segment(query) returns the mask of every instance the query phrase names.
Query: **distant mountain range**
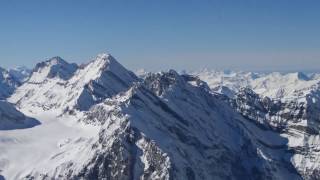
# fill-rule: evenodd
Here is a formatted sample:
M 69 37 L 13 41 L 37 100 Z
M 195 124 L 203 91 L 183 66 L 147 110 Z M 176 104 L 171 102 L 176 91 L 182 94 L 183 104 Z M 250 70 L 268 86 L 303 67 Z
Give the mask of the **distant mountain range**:
M 20 68 L 8 70 L 0 68 L 0 179 L 15 179 L 36 180 L 67 179 L 76 180 L 115 179 L 119 180 L 146 179 L 208 180 L 219 179 L 224 180 L 263 179 L 267 180 L 298 179 L 315 180 L 320 178 L 320 142 L 319 138 L 320 126 L 320 74 L 288 73 L 261 73 L 233 71 L 228 72 L 207 70 L 181 73 L 171 70 L 165 72 L 151 73 L 140 71 L 136 74 L 126 69 L 110 54 L 103 53 L 84 65 L 71 64 L 59 57 L 54 57 L 37 64 L 34 69 Z

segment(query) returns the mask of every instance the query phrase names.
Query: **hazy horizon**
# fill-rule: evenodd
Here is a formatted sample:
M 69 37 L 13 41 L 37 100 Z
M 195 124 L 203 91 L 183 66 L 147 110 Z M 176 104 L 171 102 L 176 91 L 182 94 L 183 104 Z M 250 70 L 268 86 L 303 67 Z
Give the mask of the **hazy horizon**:
M 132 68 L 126 64 L 122 63 L 122 61 L 115 57 L 117 61 L 129 70 L 136 72 L 140 71 L 153 72 L 167 71 L 171 69 L 175 70 L 178 72 L 182 72 L 184 71 L 191 72 L 208 70 L 211 71 L 230 71 L 237 72 L 241 71 L 246 72 L 267 73 L 275 72 L 286 73 L 302 72 L 305 73 L 320 73 L 320 69 L 319 68 L 309 69 L 303 69 L 299 68 L 293 69 L 279 69 L 275 68 L 267 69 L 251 68 L 253 69 L 247 68 L 242 68 L 236 67 L 232 68 L 228 67 L 213 67 L 207 66 L 205 65 L 191 68 L 175 67 L 156 67 L 150 68 L 142 66 L 140 67 L 136 67 Z M 46 61 L 57 56 L 53 56 L 51 57 L 47 57 L 37 61 L 37 63 L 28 65 L 20 64 L 14 65 L 9 67 L 5 67 L 0 65 L 0 67 L 7 69 L 12 69 L 22 67 L 32 70 L 36 65 L 38 63 Z M 79 65 L 86 64 L 93 60 L 97 56 L 94 56 L 84 61 L 71 61 L 60 56 L 58 57 L 60 57 L 69 63 L 75 63 Z M 110 55 L 114 56 L 113 54 Z
M 204 68 L 215 69 L 230 69 L 250 71 L 320 71 L 320 25 L 319 21 L 320 13 L 318 9 L 320 2 L 315 0 L 299 1 L 292 1 L 288 0 L 280 1 L 273 0 L 269 1 L 224 1 L 220 0 L 208 1 L 151 1 L 141 0 L 133 2 L 115 1 L 88 1 L 80 0 L 75 2 L 58 0 L 54 1 L 47 1 L 32 0 L 28 1 L 3 1 L 0 8 L 0 20 L 1 24 L 0 35 L 0 66 L 7 68 L 23 65 L 31 68 L 37 63 L 53 56 L 60 56 L 69 62 L 83 63 L 87 62 L 97 54 L 103 52 L 110 52 L 123 65 L 132 70 L 142 68 L 153 71 L 164 69 L 180 69 L 195 70 Z

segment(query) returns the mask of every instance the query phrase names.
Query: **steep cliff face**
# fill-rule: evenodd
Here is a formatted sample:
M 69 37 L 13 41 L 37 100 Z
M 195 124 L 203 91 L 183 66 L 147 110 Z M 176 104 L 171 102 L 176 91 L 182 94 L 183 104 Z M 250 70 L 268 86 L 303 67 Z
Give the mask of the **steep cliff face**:
M 288 144 L 289 148 L 294 154 L 291 159 L 292 163 L 304 179 L 318 179 L 319 166 L 318 153 L 319 145 L 318 141 L 319 137 L 319 96 L 320 92 L 319 85 L 319 74 L 312 74 L 308 76 L 300 72 L 294 73 L 256 73 L 256 76 L 251 76 L 253 73 L 237 72 L 226 73 L 224 72 L 207 71 L 195 73 L 201 78 L 206 80 L 214 93 L 222 94 L 226 96 L 220 98 L 227 102 L 244 117 L 251 122 L 255 123 L 259 127 L 266 130 L 271 130 L 278 133 L 283 137 L 288 139 Z
M 232 106 L 246 118 L 255 123 L 262 128 L 278 132 L 281 136 L 288 139 L 288 146 L 294 153 L 292 158 L 292 162 L 304 179 L 318 179 L 318 173 L 320 168 L 318 159 L 319 153 L 319 124 L 320 120 L 319 111 L 319 90 L 313 90 L 305 96 L 292 99 L 286 101 L 282 100 L 273 100 L 268 97 L 261 97 L 248 88 L 242 88 L 237 94 L 234 99 L 230 100 Z

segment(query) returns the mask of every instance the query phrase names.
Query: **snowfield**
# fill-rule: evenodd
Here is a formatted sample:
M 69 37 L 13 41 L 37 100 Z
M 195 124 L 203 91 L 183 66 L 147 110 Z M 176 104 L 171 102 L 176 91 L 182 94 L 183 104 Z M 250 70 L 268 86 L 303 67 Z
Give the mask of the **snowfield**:
M 31 114 L 27 112 L 26 114 L 41 121 L 41 125 L 28 129 L 19 129 L 7 131 L 0 131 L 0 147 L 1 151 L 0 156 L 0 164 L 1 174 L 9 179 L 22 179 L 35 169 L 41 169 L 49 166 L 56 167 L 50 160 L 51 159 L 58 154 L 63 154 L 66 147 L 75 144 L 80 145 L 85 141 L 95 136 L 98 132 L 97 127 L 93 127 L 89 125 L 85 126 L 77 122 L 76 117 L 65 117 L 57 118 L 55 113 L 47 113 Z M 72 154 L 68 154 L 68 156 L 72 156 Z

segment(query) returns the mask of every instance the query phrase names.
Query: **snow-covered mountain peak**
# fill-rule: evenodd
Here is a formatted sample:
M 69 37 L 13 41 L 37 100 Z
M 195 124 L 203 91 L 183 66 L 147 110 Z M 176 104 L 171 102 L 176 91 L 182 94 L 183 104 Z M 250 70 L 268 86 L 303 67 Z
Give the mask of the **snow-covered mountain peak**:
M 91 106 L 130 88 L 133 82 L 138 81 L 138 78 L 133 73 L 129 71 L 120 64 L 109 54 L 99 54 L 94 60 L 83 66 L 78 68 L 78 65 L 70 64 L 58 57 L 51 58 L 47 61 L 38 64 L 29 80 L 20 88 L 16 92 L 10 99 L 10 102 L 17 103 L 20 108 L 27 107 L 36 107 L 45 110 L 58 109 L 57 113 L 70 112 L 75 109 L 83 111 L 84 110 L 88 110 Z
M 281 99 L 282 98 L 293 98 L 295 97 L 304 95 L 310 91 L 311 87 L 315 86 L 319 82 L 317 80 L 313 80 L 309 78 L 304 74 L 300 72 L 295 72 L 297 73 L 280 74 L 282 73 L 271 73 L 267 75 L 251 81 L 250 85 L 256 93 L 273 98 Z M 301 93 L 296 93 L 299 92 Z
M 11 74 L 5 69 L 0 67 L 0 99 L 4 99 L 8 97 L 12 94 L 15 89 L 16 88 L 21 85 L 21 82 Z
M 263 78 L 270 79 L 278 81 L 289 82 L 303 81 L 307 81 L 311 79 L 310 78 L 302 72 L 297 72 L 287 73 L 283 74 L 285 73 L 275 72 L 271 72 L 273 73 L 268 74 L 261 78 Z
M 183 79 L 182 78 L 177 72 L 173 70 L 169 70 L 168 72 L 152 73 L 148 74 L 144 79 L 145 85 L 157 95 L 160 96 L 166 91 L 177 85 L 182 84 Z
M 111 60 L 112 59 L 114 59 L 110 54 L 106 53 L 100 53 L 102 54 L 98 54 L 95 59 L 94 59 L 88 64 L 91 64 L 107 66 Z
M 48 62 L 52 65 L 60 64 L 64 64 L 68 63 L 59 56 L 56 56 L 51 58 L 46 62 Z
M 309 81 L 310 79 L 307 75 L 302 72 L 297 72 L 295 73 L 291 73 L 290 75 L 297 78 L 299 80 Z
M 172 84 L 176 82 L 178 82 L 182 80 L 181 75 L 180 77 L 179 73 L 174 70 L 171 69 L 167 71 L 162 71 L 158 73 L 149 73 L 146 77 L 146 79 L 152 78 L 153 79 L 157 79 L 158 81 L 173 80 L 169 82 L 171 82 L 171 84 Z
M 201 71 L 191 73 L 199 77 L 200 79 L 208 83 L 208 84 L 213 91 L 227 95 L 231 97 L 243 87 L 247 87 L 251 88 L 254 92 L 262 96 L 267 96 L 271 98 L 280 99 L 291 99 L 300 97 L 305 95 L 309 93 L 311 89 L 315 89 L 319 86 L 318 83 L 320 78 L 315 74 L 309 77 L 302 72 L 284 73 L 277 72 L 267 73 L 262 73 L 239 71 L 232 71 L 228 72 L 209 70 L 203 70 Z
M 261 76 L 260 78 L 265 78 L 277 80 L 288 81 L 307 81 L 311 79 L 307 76 L 307 75 L 302 72 L 297 72 L 285 73 L 275 72 L 271 72 L 273 73 L 268 73 Z
M 90 81 L 100 77 L 104 72 L 111 72 L 115 74 L 121 75 L 129 73 L 129 71 L 119 63 L 117 61 L 111 54 L 106 53 L 102 53 L 97 55 L 98 56 L 86 65 L 79 71 L 77 72 L 76 76 L 83 76 L 84 81 L 87 83 Z M 74 77 L 73 80 L 75 80 L 79 78 L 80 77 Z
M 85 66 L 77 71 L 77 72 L 74 77 L 69 80 L 71 84 L 75 83 L 79 83 L 84 85 L 92 83 L 94 81 L 98 83 L 102 83 L 102 81 L 106 81 L 108 78 L 110 82 L 113 79 L 120 82 L 120 84 L 128 86 L 128 82 L 132 82 L 137 80 L 138 79 L 132 72 L 128 70 L 119 63 L 117 61 L 114 57 L 109 54 L 105 53 L 104 53 L 97 55 L 97 57 Z
M 138 78 L 132 72 L 128 70 L 119 63 L 118 63 L 116 59 L 109 54 L 99 54 L 97 57 L 83 68 L 78 71 L 73 78 L 70 79 L 68 83 L 72 84 L 74 88 L 81 92 L 81 93 L 77 101 L 77 108 L 82 110 L 86 110 L 90 108 L 94 104 L 102 101 L 107 98 L 127 90 L 131 87 L 134 82 L 138 81 Z
M 110 53 L 102 52 L 104 53 L 100 53 L 97 55 L 97 59 L 109 59 L 107 58 L 112 57 Z
M 101 53 L 97 55 L 95 59 L 94 59 L 88 64 L 94 64 L 95 66 L 96 67 L 100 69 L 103 68 L 109 68 L 113 66 L 123 66 L 119 64 L 117 61 L 111 54 L 107 53 Z
M 95 64 L 99 64 L 102 65 L 102 70 L 106 70 L 113 71 L 115 73 L 124 73 L 124 71 L 127 72 L 128 70 L 121 65 L 111 54 L 105 53 L 101 53 L 103 54 L 98 54 L 96 59 L 94 61 Z
M 20 81 L 22 83 L 26 81 L 30 77 L 32 70 L 31 70 L 28 68 L 24 66 L 17 66 L 19 67 L 12 68 L 8 70 L 11 76 L 12 76 L 16 79 Z
M 65 60 L 58 56 L 57 56 L 50 58 L 44 61 L 37 64 L 34 70 L 35 71 L 40 70 L 38 69 L 43 68 L 47 66 L 51 66 L 58 65 L 65 66 L 69 64 L 69 63 L 65 61 Z
M 73 63 L 71 64 L 67 62 L 60 57 L 57 56 L 49 59 L 43 62 L 37 64 L 35 68 L 34 68 L 31 76 L 28 82 L 31 83 L 41 83 L 49 78 L 49 79 L 58 78 L 63 80 L 67 80 L 72 77 L 74 73 L 77 69 L 78 67 L 77 65 Z
M 177 72 L 173 70 L 169 70 L 168 72 L 153 73 L 149 73 L 144 79 L 144 82 L 145 86 L 158 96 L 163 97 L 165 97 L 168 92 L 176 92 L 180 93 L 188 91 L 192 91 L 194 89 L 200 89 L 206 91 L 210 91 L 210 89 L 206 82 L 200 80 L 198 77 L 190 75 L 185 74 L 181 75 L 177 73 Z

